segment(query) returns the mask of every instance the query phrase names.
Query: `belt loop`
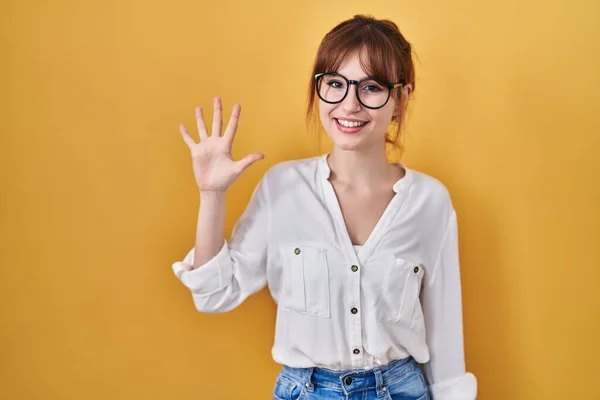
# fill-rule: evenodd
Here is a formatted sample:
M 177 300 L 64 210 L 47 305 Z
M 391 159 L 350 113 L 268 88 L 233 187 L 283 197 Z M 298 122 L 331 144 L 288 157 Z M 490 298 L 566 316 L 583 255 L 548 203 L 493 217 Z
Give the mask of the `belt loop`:
M 312 382 L 312 376 L 314 372 L 314 367 L 310 367 L 306 369 L 306 378 L 305 386 L 308 392 L 314 392 L 314 386 Z
M 386 392 L 384 389 L 384 385 L 382 373 L 380 369 L 380 368 L 377 367 L 373 369 L 376 381 L 376 388 L 377 396 L 378 398 L 383 397 L 385 396 Z

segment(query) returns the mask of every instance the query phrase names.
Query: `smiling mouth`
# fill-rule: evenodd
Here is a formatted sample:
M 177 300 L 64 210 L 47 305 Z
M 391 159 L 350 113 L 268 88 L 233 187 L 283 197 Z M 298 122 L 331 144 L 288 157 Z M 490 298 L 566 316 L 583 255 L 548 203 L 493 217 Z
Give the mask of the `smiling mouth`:
M 338 124 L 344 127 L 349 128 L 356 128 L 361 127 L 368 123 L 369 122 L 363 121 L 350 121 L 342 119 L 334 118 Z

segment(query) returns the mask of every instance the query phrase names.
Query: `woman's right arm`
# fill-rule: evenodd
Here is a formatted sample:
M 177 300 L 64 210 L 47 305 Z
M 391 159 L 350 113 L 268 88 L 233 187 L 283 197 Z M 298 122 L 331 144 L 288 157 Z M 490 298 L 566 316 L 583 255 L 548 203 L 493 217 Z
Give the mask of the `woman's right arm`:
M 268 208 L 263 179 L 254 192 L 248 207 L 234 228 L 232 239 L 229 244 L 225 241 L 224 234 L 226 191 L 245 169 L 265 156 L 259 153 L 251 154 L 236 162 L 231 159 L 231 149 L 241 109 L 239 105 L 234 106 L 232 115 L 224 134 L 220 135 L 221 130 L 222 110 L 220 99 L 216 98 L 214 102 L 214 111 L 212 135 L 208 136 L 201 109 L 197 107 L 196 114 L 200 142 L 196 143 L 182 125 L 180 129 L 184 140 L 190 149 L 196 183 L 199 189 L 200 199 L 195 245 L 182 261 L 173 264 L 173 270 L 180 280 L 191 290 L 198 310 L 206 312 L 224 312 L 236 307 L 248 296 L 266 285 L 265 263 L 266 259 L 266 232 Z
M 198 215 L 195 244 L 195 257 L 192 269 L 196 269 L 205 264 L 219 252 L 225 240 L 224 233 L 226 192 L 210 192 L 204 193 L 200 192 L 200 205 Z

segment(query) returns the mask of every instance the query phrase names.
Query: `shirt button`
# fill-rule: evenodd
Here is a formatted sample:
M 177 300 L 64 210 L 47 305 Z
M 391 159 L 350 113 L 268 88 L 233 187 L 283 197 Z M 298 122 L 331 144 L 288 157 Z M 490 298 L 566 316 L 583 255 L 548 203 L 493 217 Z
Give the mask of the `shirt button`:
M 345 378 L 344 381 L 346 385 L 351 385 L 353 381 L 352 377 L 349 377 L 349 376 Z
M 417 273 L 418 273 L 419 269 L 419 267 L 417 266 L 414 267 L 414 272 Z
M 350 310 L 352 314 L 356 314 L 358 313 L 358 309 L 354 307 L 352 308 L 350 309 L 352 310 Z
M 353 352 L 355 354 L 359 354 L 360 352 L 360 350 L 358 349 L 354 349 Z
M 358 270 L 358 266 L 354 265 L 352 265 L 351 269 L 354 273 L 355 272 Z
M 301 251 L 300 250 L 299 248 L 296 248 L 294 251 L 295 254 L 298 255 L 299 255 Z

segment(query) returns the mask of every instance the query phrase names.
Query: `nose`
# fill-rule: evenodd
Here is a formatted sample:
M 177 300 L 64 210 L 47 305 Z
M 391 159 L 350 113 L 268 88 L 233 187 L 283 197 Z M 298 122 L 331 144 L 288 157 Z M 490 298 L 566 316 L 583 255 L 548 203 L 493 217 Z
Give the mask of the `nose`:
M 349 113 L 353 113 L 357 112 L 362 108 L 358 100 L 356 90 L 353 84 L 350 84 L 348 88 L 348 92 L 341 105 L 344 112 Z

